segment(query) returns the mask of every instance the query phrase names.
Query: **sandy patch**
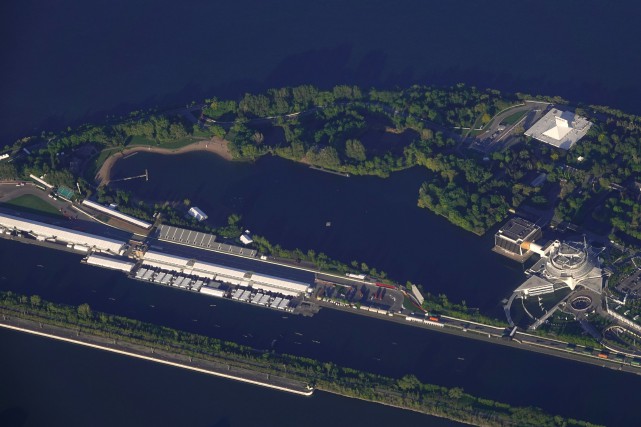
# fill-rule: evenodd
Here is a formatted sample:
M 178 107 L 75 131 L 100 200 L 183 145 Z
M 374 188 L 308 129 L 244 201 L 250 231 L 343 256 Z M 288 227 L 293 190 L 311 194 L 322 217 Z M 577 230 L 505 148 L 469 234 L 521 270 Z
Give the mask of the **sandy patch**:
M 107 158 L 96 175 L 95 178 L 99 185 L 105 185 L 109 183 L 111 175 L 111 170 L 117 161 L 134 153 L 139 152 L 148 152 L 166 155 L 176 155 L 196 151 L 204 151 L 213 153 L 221 157 L 226 160 L 233 160 L 228 147 L 229 141 L 216 137 L 214 137 L 209 140 L 200 141 L 175 149 L 170 149 L 151 146 L 138 146 L 125 149 Z

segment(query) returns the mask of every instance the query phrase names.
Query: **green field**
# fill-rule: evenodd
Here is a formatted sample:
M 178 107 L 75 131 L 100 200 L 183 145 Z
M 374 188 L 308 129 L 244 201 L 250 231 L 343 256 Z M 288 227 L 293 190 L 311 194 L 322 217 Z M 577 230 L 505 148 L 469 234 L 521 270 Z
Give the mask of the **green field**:
M 516 123 L 524 117 L 528 112 L 529 111 L 519 111 L 505 118 L 502 122 L 504 124 L 508 125 L 512 125 Z
M 89 182 L 93 182 L 96 174 L 108 157 L 118 152 L 117 149 L 104 149 L 98 154 L 91 158 L 91 164 L 87 167 L 83 173 L 84 178 Z
M 22 211 L 57 216 L 61 216 L 60 212 L 54 206 L 38 197 L 30 194 L 26 194 L 17 197 L 5 203 L 7 205 Z
M 153 140 L 144 137 L 138 136 L 133 136 L 127 146 L 125 147 L 129 148 L 137 146 L 147 146 L 170 149 L 176 149 L 190 144 L 196 142 L 201 139 L 191 137 L 187 137 L 182 139 L 177 140 L 165 141 L 159 143 Z

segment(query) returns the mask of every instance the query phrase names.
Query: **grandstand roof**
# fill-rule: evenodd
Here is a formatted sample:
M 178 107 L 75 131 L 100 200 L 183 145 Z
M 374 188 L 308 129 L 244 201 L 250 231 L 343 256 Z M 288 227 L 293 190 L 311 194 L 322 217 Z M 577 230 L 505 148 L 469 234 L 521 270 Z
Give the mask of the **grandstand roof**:
M 31 233 L 37 236 L 47 238 L 53 238 L 68 243 L 83 245 L 101 251 L 108 251 L 114 253 L 118 253 L 124 246 L 125 242 L 78 231 L 68 229 L 6 214 L 0 212 L 0 225 L 8 229 L 16 229 L 25 232 Z

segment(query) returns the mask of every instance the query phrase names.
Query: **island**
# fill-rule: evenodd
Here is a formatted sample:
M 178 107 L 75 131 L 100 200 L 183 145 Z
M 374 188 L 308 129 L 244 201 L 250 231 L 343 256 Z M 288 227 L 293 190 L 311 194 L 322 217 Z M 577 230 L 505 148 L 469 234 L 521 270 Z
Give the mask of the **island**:
M 641 119 L 606 107 L 575 105 L 559 98 L 512 94 L 458 85 L 449 89 L 417 86 L 395 91 L 339 86 L 327 91 L 310 86 L 276 89 L 235 100 L 210 99 L 167 112 L 145 111 L 55 134 L 26 137 L 5 148 L 0 160 L 2 185 L 0 223 L 5 238 L 83 254 L 86 264 L 122 271 L 133 279 L 310 317 L 321 308 L 338 309 L 405 324 L 635 372 L 639 369 L 641 353 L 635 339 L 641 331 L 637 302 L 639 217 L 638 147 Z M 227 224 L 209 224 L 206 214 L 187 200 L 159 204 L 114 188 L 110 171 L 116 162 L 142 151 L 176 155 L 194 150 L 212 152 L 230 161 L 251 162 L 264 155 L 276 155 L 346 179 L 359 175 L 375 175 L 383 179 L 398 171 L 419 166 L 428 172 L 428 179 L 417 190 L 416 204 L 479 236 L 498 226 L 495 251 L 519 263 L 534 255 L 539 260 L 527 269 L 527 281 L 504 300 L 506 320 L 491 317 L 462 303 L 456 304 L 418 284 L 400 283 L 361 262 L 344 263 L 317 252 L 286 249 L 244 229 L 240 215 L 230 215 Z M 11 316 L 31 320 L 42 318 L 37 296 L 14 298 L 9 294 Z M 97 319 L 84 307 L 85 316 L 74 317 L 72 325 Z M 323 378 L 296 376 L 295 381 L 318 385 Z M 416 390 L 431 386 L 417 385 L 404 389 L 396 382 L 392 390 Z M 295 364 L 295 356 L 279 355 L 284 365 Z M 148 172 L 117 180 L 150 179 Z M 219 342 L 207 354 L 211 358 L 221 351 Z M 374 389 L 396 380 L 379 378 Z M 449 398 L 460 399 L 459 392 L 448 391 Z M 198 345 L 185 354 L 199 354 Z M 470 422 L 461 414 L 450 418 Z M 350 378 L 344 368 L 338 376 Z M 386 402 L 379 394 L 371 400 Z M 114 328 L 108 337 L 120 336 Z M 438 415 L 439 411 L 420 409 Z

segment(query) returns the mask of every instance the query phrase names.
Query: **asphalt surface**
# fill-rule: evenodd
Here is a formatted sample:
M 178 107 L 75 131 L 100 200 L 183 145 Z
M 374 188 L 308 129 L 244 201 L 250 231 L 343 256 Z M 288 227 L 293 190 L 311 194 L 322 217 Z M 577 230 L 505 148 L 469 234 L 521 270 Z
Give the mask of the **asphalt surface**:
M 503 131 L 499 131 L 498 128 L 503 121 L 510 116 L 519 112 L 532 112 L 538 109 L 545 109 L 550 104 L 531 101 L 525 101 L 524 105 L 517 106 L 503 111 L 493 117 L 484 133 L 477 135 L 474 143 L 476 147 L 486 152 L 492 151 L 501 141 L 511 134 L 511 133 L 516 126 L 523 121 L 523 119 L 512 125 L 508 125 Z M 491 137 L 496 134 L 496 137 Z
M 402 315 L 388 316 L 356 309 L 348 306 L 338 306 L 332 303 L 324 302 L 316 302 L 323 307 L 340 310 L 354 314 L 361 315 L 411 326 L 462 337 L 544 354 L 621 371 L 641 375 L 641 367 L 631 366 L 629 359 L 623 362 L 612 359 L 613 355 L 606 359 L 598 357 L 598 352 L 592 351 L 590 355 L 586 354 L 583 346 L 576 346 L 568 347 L 568 343 L 521 332 L 516 333 L 514 339 L 504 338 L 505 329 L 463 320 L 442 316 L 440 321 L 444 327 L 435 326 L 407 321 Z

